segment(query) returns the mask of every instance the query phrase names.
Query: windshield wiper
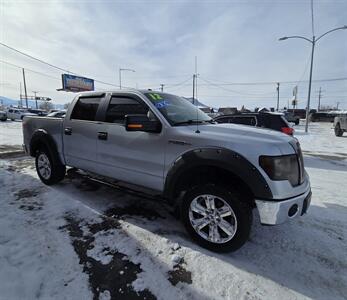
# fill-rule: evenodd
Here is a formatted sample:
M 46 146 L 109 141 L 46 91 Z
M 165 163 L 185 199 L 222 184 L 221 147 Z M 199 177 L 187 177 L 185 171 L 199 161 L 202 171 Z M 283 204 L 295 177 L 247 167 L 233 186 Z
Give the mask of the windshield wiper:
M 175 125 L 180 125 L 189 124 L 187 125 L 193 124 L 202 123 L 207 121 L 201 120 L 197 120 L 189 119 L 189 120 L 178 122 L 176 122 L 172 125 L 177 126 Z

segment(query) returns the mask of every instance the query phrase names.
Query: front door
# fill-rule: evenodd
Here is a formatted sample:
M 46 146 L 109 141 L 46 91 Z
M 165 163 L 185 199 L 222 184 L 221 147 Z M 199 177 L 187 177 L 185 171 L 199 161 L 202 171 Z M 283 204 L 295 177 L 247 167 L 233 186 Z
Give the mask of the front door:
M 165 144 L 164 139 L 163 128 L 161 133 L 152 133 L 136 131 L 131 132 L 126 131 L 124 123 L 125 115 L 132 114 L 149 114 L 153 117 L 155 117 L 147 105 L 140 98 L 126 94 L 123 96 L 112 96 L 108 103 L 101 131 L 103 135 L 101 135 L 97 142 L 98 156 L 97 160 L 104 173 L 108 176 L 127 182 L 138 185 L 144 186 L 161 191 L 163 187 L 164 155 L 164 148 Z

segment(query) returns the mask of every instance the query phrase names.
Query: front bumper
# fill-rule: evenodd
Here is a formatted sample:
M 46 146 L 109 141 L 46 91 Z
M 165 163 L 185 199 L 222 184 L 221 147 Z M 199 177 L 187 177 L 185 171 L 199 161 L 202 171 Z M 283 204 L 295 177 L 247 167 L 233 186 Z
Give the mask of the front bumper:
M 298 216 L 302 215 L 307 212 L 310 205 L 311 197 L 312 194 L 309 186 L 305 193 L 299 196 L 284 200 L 255 200 L 257 208 L 259 212 L 261 224 L 268 225 L 275 225 L 283 223 Z

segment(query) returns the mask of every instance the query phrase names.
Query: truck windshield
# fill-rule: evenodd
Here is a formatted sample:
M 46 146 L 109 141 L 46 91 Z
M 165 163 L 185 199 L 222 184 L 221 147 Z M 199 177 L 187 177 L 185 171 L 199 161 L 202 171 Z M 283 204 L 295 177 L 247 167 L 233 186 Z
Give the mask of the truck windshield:
M 164 93 L 152 92 L 144 93 L 147 98 L 151 101 L 170 124 L 174 126 L 183 125 L 193 125 L 197 123 L 212 123 L 213 121 L 210 117 L 199 109 L 186 99 L 173 95 Z

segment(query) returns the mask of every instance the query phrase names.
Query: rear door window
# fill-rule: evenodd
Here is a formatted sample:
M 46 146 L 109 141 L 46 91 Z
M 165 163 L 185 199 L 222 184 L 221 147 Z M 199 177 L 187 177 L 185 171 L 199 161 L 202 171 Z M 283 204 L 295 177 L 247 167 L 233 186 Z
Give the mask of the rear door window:
M 71 119 L 79 120 L 94 121 L 95 121 L 96 115 L 101 99 L 101 97 L 82 97 L 77 100 L 77 101 L 74 107 L 71 115 Z
M 145 103 L 141 102 L 129 97 L 112 97 L 106 112 L 106 116 L 105 121 L 111 123 L 124 124 L 125 116 L 129 114 L 148 114 L 149 109 Z
M 263 119 L 263 123 L 264 127 L 276 130 L 281 130 L 281 128 L 285 127 L 289 127 L 289 125 L 287 121 L 285 120 L 283 116 L 279 115 L 273 115 L 267 114 L 269 115 L 264 115 L 262 119 Z
M 257 122 L 256 123 L 256 118 L 253 116 L 237 116 L 230 118 L 230 123 L 245 125 L 254 126 L 255 126 Z

